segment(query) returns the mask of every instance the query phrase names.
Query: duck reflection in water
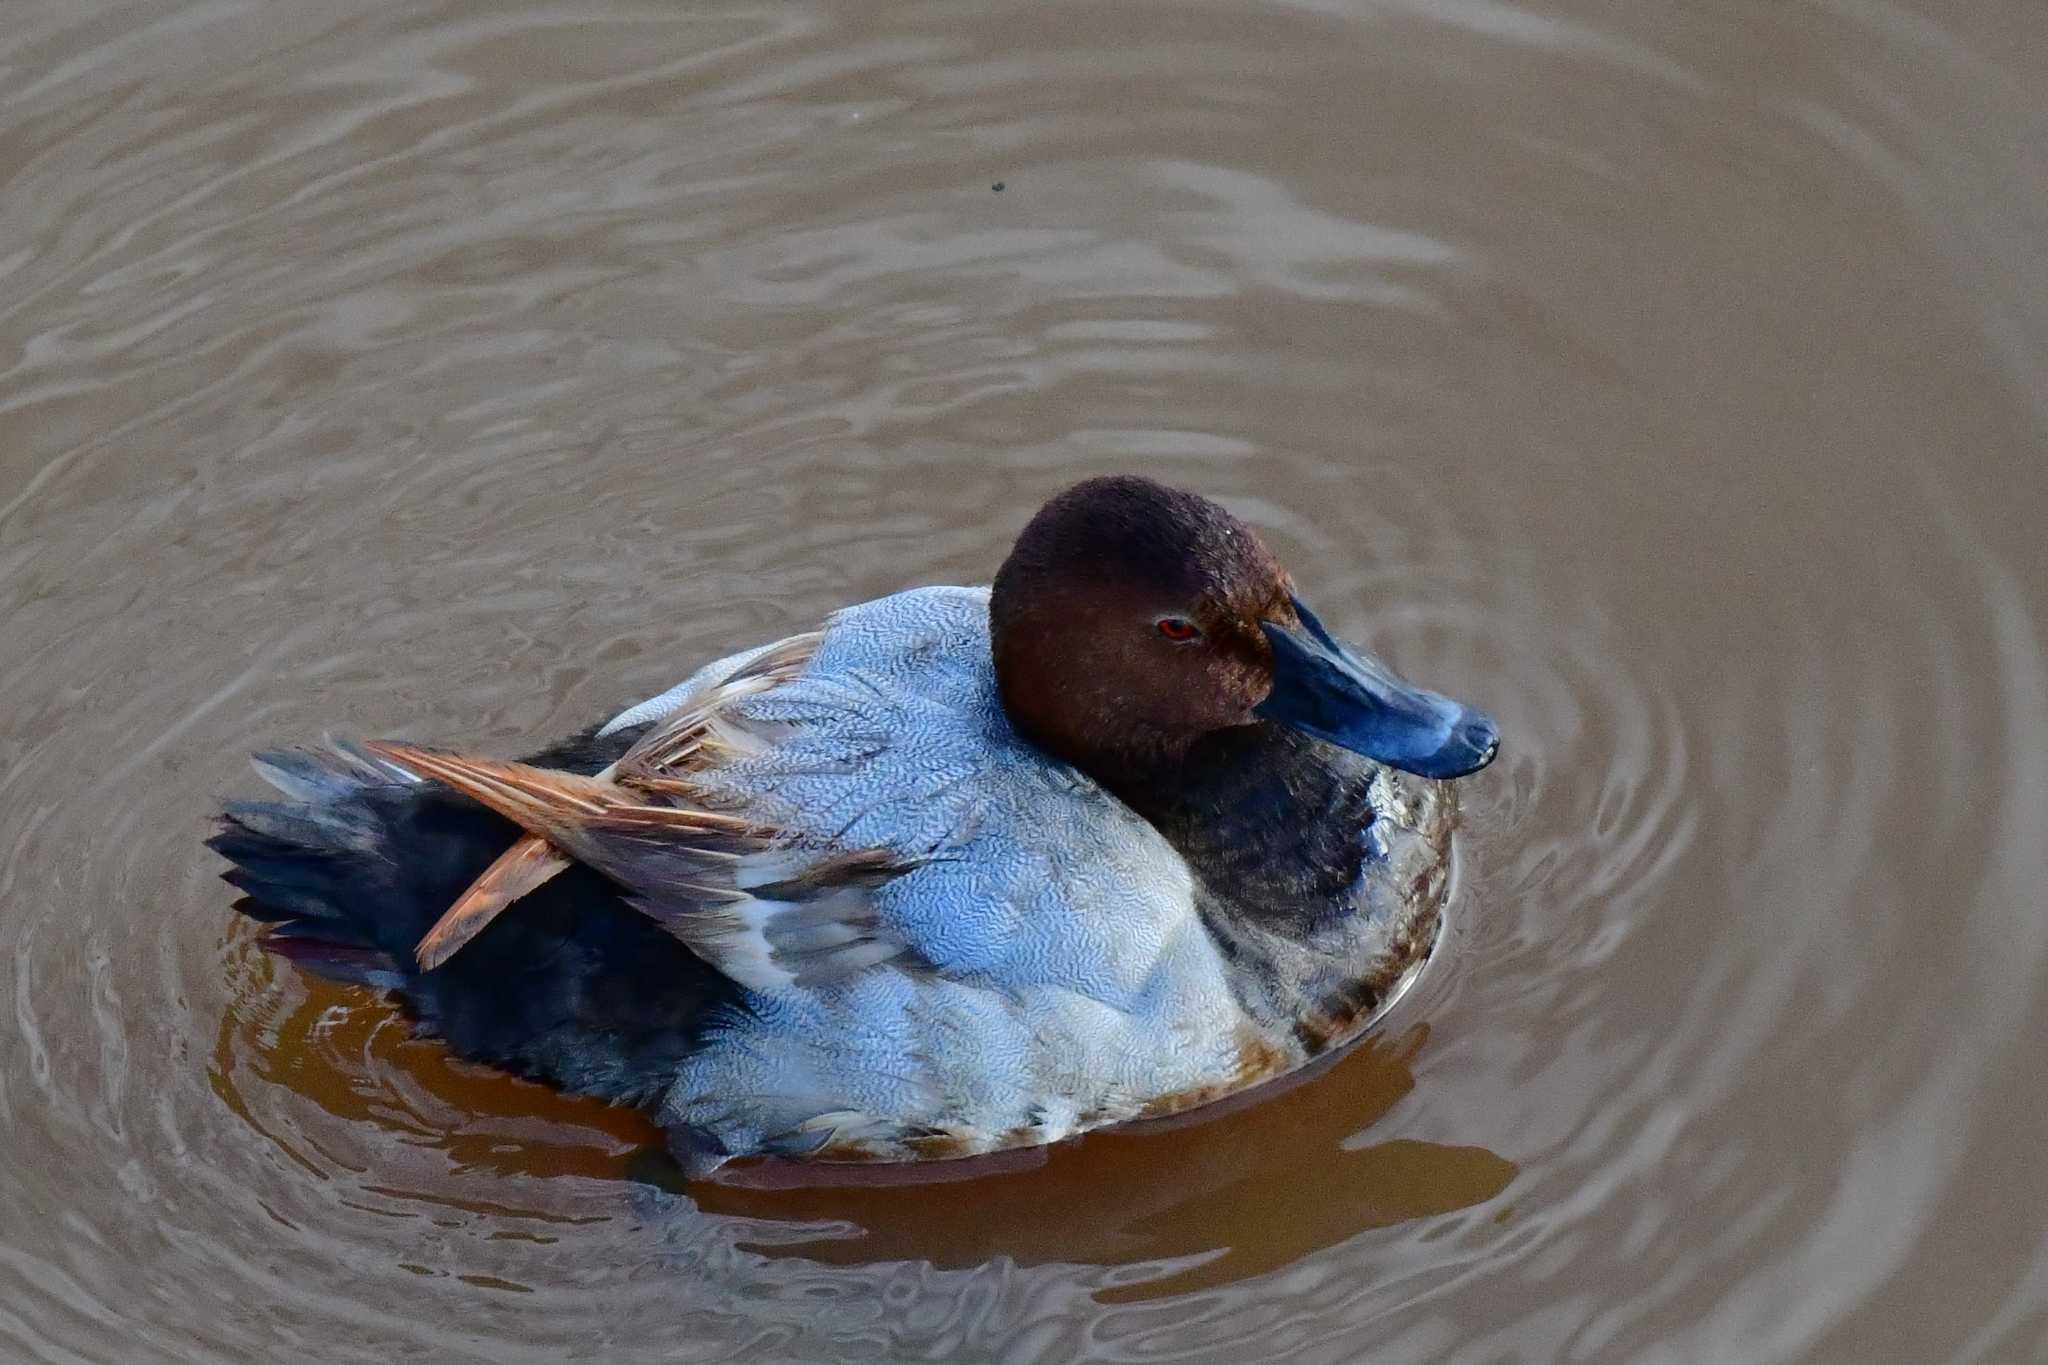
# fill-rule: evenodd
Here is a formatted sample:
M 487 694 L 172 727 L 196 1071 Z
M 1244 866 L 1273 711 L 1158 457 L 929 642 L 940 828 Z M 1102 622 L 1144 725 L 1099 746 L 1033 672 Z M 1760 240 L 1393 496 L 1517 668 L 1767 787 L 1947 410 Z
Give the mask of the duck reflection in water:
M 1409 1138 L 1366 1141 L 1363 1134 L 1415 1086 L 1411 1065 L 1426 1040 L 1428 1027 L 1419 1024 L 1400 1036 L 1371 1036 L 1296 1083 L 1283 1082 L 1222 1117 L 1198 1111 L 1153 1125 L 1104 1130 L 1030 1155 L 1041 1158 L 1032 1169 L 992 1173 L 966 1182 L 775 1190 L 699 1184 L 687 1193 L 702 1210 L 792 1225 L 816 1221 L 852 1225 L 841 1235 L 795 1237 L 793 1226 L 742 1245 L 762 1255 L 844 1265 L 923 1260 L 943 1269 L 964 1269 L 1004 1256 L 1021 1265 L 1068 1263 L 1110 1267 L 1203 1257 L 1173 1273 L 1124 1283 L 1097 1293 L 1106 1301 L 1143 1299 L 1222 1286 L 1275 1270 L 1368 1230 L 1473 1207 L 1499 1196 L 1517 1173 L 1516 1165 L 1483 1148 L 1445 1145 Z
M 379 1133 L 419 1162 L 409 1173 L 391 1149 L 375 1157 L 381 1185 L 402 1186 L 413 1173 L 443 1203 L 468 1206 L 449 1178 L 476 1177 L 476 1209 L 501 1212 L 521 1199 L 504 1182 L 572 1178 L 635 1183 L 680 1196 L 705 1213 L 753 1220 L 741 1247 L 762 1256 L 847 1266 L 903 1261 L 964 1270 L 1003 1256 L 1023 1266 L 1056 1263 L 1118 1267 L 1200 1258 L 1170 1273 L 1134 1279 L 1099 1292 L 1104 1301 L 1135 1300 L 1213 1288 L 1268 1273 L 1367 1231 L 1480 1206 L 1503 1193 L 1517 1166 L 1486 1149 L 1401 1138 L 1372 1141 L 1368 1132 L 1415 1086 L 1412 1064 L 1427 1040 L 1427 1025 L 1370 1037 L 1294 1078 L 1246 1097 L 1233 1112 L 1197 1111 L 1158 1123 L 1105 1130 L 1030 1154 L 1027 1170 L 975 1162 L 946 1164 L 980 1172 L 967 1181 L 771 1189 L 685 1181 L 650 1122 L 630 1111 L 508 1079 L 411 1039 L 395 1012 L 357 991 L 319 983 L 280 1020 L 225 1015 L 215 1053 L 215 1088 L 239 1110 L 239 1062 L 261 1079 L 309 1098 L 353 1131 Z

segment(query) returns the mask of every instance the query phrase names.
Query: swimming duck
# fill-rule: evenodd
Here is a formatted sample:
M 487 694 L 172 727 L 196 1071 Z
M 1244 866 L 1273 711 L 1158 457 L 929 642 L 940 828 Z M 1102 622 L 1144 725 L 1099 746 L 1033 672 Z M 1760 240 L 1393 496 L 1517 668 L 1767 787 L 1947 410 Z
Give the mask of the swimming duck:
M 401 743 L 334 744 L 258 754 L 256 768 L 286 799 L 228 803 L 211 840 L 269 948 L 319 974 L 393 991 L 417 1026 L 463 1057 L 650 1112 L 691 1175 L 715 1176 L 733 1160 L 930 1162 L 1050 1143 L 1101 1125 L 1177 1113 L 1286 1074 L 1359 1034 L 1430 952 L 1446 887 L 1454 778 L 1486 766 L 1499 744 L 1486 714 L 1406 683 L 1326 630 L 1253 530 L 1212 501 L 1137 477 L 1074 485 L 1033 516 L 988 588 L 921 587 L 837 611 L 817 630 L 716 661 L 661 695 L 519 763 Z

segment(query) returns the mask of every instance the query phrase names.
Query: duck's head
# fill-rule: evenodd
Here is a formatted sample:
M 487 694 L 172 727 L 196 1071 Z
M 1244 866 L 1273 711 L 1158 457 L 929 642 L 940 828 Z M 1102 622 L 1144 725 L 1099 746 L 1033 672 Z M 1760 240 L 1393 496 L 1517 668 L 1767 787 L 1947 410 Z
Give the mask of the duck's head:
M 1296 594 L 1291 578 L 1249 527 L 1211 501 L 1133 476 L 1086 480 L 1055 497 L 1028 522 L 994 580 L 990 614 L 1000 696 L 1014 724 L 1041 746 L 1115 787 L 1160 778 L 1206 735 L 1258 724 L 1289 727 L 1393 767 L 1431 778 L 1459 777 L 1485 766 L 1498 751 L 1498 728 L 1484 712 L 1403 682 L 1384 666 L 1335 639 Z

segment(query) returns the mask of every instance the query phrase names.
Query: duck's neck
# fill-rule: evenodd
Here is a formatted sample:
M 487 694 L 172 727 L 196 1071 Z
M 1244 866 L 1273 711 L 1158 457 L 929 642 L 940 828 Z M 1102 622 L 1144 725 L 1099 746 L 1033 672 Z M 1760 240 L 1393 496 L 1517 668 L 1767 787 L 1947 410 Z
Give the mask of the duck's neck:
M 1260 724 L 1211 733 L 1171 758 L 1169 770 L 1109 779 L 1109 788 L 1162 833 L 1187 861 L 1209 899 L 1235 916 L 1277 934 L 1302 941 L 1351 909 L 1366 853 L 1364 830 L 1374 817 L 1367 792 L 1375 767 L 1363 759 L 1274 725 Z

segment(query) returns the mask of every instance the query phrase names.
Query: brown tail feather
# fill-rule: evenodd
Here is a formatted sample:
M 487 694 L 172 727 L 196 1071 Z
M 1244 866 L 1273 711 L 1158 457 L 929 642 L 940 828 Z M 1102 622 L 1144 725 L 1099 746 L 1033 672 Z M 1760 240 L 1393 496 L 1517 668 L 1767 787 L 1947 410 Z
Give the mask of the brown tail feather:
M 431 970 L 443 964 L 521 897 L 544 884 L 568 865 L 568 859 L 550 842 L 571 835 L 575 825 L 612 806 L 633 799 L 603 774 L 593 778 L 520 764 L 374 740 L 365 749 L 464 794 L 520 825 L 529 832 L 496 860 L 441 917 L 414 950 L 422 970 Z
M 414 954 L 422 970 L 433 970 L 448 960 L 515 902 L 539 888 L 568 867 L 570 860 L 539 836 L 530 833 L 523 836 L 476 879 L 418 943 Z M 597 781 L 610 780 L 618 769 L 615 762 L 593 775 Z
M 509 906 L 562 871 L 570 860 L 593 852 L 589 833 L 654 835 L 699 845 L 691 851 L 700 860 L 736 859 L 738 851 L 716 845 L 761 836 L 747 821 L 715 812 L 649 803 L 665 796 L 686 796 L 688 788 L 671 780 L 652 778 L 628 786 L 611 778 L 612 768 L 591 777 L 513 762 L 383 741 L 365 743 L 367 751 L 451 788 L 507 818 L 528 832 L 481 875 L 436 923 L 414 950 L 423 969 L 430 970 L 448 960 Z
M 612 781 L 513 762 L 384 741 L 368 741 L 362 746 L 372 753 L 436 781 L 488 807 L 533 834 L 558 843 L 592 817 L 617 807 L 635 804 L 635 798 Z
M 430 972 L 451 958 L 513 903 L 538 888 L 569 866 L 569 860 L 542 838 L 528 833 L 496 860 L 441 917 L 417 946 L 414 953 L 421 969 Z

